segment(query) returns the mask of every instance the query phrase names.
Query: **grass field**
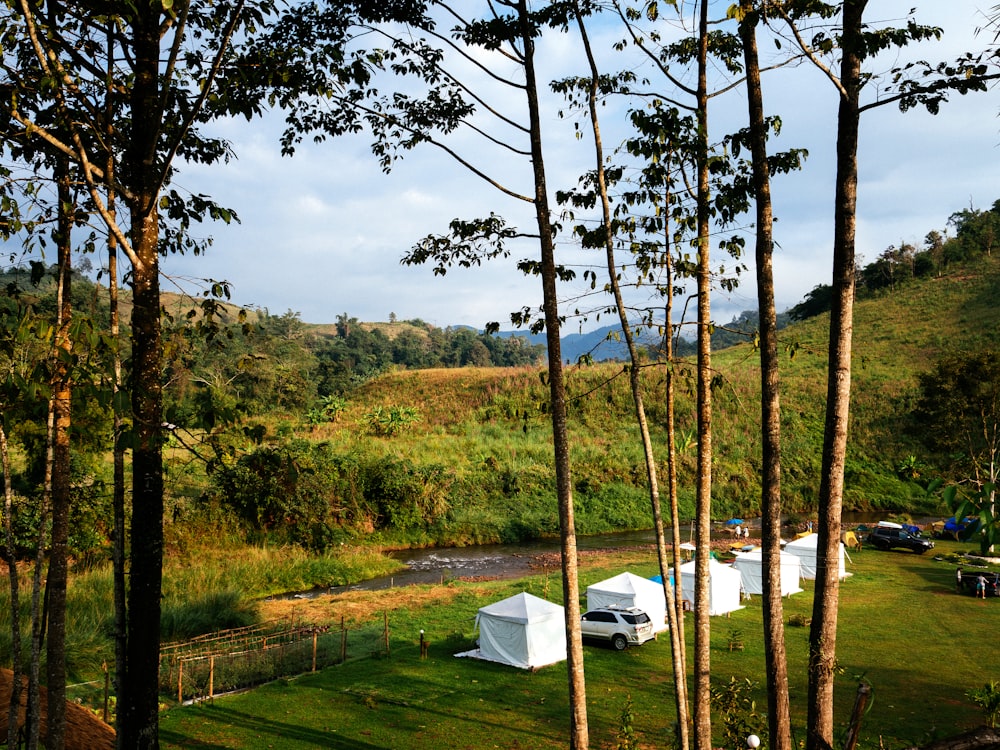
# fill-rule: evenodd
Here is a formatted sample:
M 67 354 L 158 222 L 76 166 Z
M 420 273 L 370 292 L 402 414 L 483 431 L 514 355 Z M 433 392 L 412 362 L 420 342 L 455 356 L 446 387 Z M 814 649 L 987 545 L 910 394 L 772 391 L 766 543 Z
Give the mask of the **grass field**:
M 558 571 L 512 581 L 461 583 L 352 594 L 309 603 L 309 618 L 336 620 L 345 609 L 391 614 L 391 657 L 366 656 L 322 671 L 197 705 L 171 708 L 161 715 L 160 745 L 164 748 L 322 748 L 439 750 L 443 748 L 562 748 L 567 744 L 567 676 L 564 664 L 531 673 L 453 656 L 474 645 L 473 617 L 479 607 L 523 590 L 556 601 L 562 600 Z M 874 699 L 862 726 L 862 747 L 897 749 L 943 737 L 983 723 L 982 714 L 965 693 L 1000 677 L 1000 661 L 993 652 L 1000 619 L 1000 599 L 982 600 L 954 594 L 952 552 L 968 546 L 939 541 L 935 556 L 868 550 L 855 554 L 841 592 L 838 644 L 837 723 L 846 724 L 860 679 L 872 684 Z M 643 748 L 670 748 L 674 710 L 668 638 L 620 653 L 595 645 L 584 646 L 591 748 L 614 748 L 625 701 L 633 701 L 634 726 Z M 729 617 L 712 618 L 712 681 L 721 685 L 733 677 L 754 681 L 762 737 L 765 707 L 760 599 L 755 598 Z M 808 627 L 786 628 L 795 741 L 804 740 Z M 614 553 L 583 561 L 581 588 L 627 569 L 642 576 L 656 573 L 651 551 Z M 786 599 L 786 619 L 811 615 L 812 583 L 804 582 L 804 592 Z M 425 629 L 431 644 L 427 660 L 419 659 L 419 629 Z M 732 630 L 742 631 L 744 651 L 729 651 L 728 643 Z

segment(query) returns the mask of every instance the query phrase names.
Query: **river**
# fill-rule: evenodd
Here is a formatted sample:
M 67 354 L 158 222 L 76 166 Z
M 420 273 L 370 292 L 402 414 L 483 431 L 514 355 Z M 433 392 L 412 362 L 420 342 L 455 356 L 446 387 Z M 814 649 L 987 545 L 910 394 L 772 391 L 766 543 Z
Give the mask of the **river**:
M 301 597 L 338 593 L 350 590 L 379 590 L 415 584 L 441 583 L 458 578 L 511 578 L 529 574 L 532 570 L 532 560 L 539 555 L 560 552 L 560 542 L 557 537 L 530 542 L 445 548 L 433 548 L 402 550 L 391 554 L 407 567 L 392 575 L 375 578 L 350 585 L 297 594 Z M 652 529 L 577 537 L 578 550 L 640 547 L 655 544 L 655 535 Z M 845 528 L 852 528 L 857 523 L 876 523 L 884 515 L 868 513 L 845 513 L 843 519 Z M 753 536 L 759 540 L 759 519 L 750 519 Z M 713 524 L 713 536 L 726 537 L 721 524 Z M 689 539 L 691 534 L 690 526 L 683 526 L 682 539 Z

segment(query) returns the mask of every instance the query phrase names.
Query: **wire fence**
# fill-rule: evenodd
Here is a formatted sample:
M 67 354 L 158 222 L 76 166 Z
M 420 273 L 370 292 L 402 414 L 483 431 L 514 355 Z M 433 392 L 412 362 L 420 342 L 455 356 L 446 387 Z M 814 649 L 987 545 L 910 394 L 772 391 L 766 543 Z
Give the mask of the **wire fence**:
M 274 620 L 257 625 L 219 632 L 180 643 L 164 645 L 160 650 L 159 681 L 161 693 L 180 702 L 194 701 L 255 686 L 280 678 L 313 671 L 361 656 L 389 655 L 389 619 L 386 613 L 381 619 L 347 626 L 342 618 L 339 628 L 299 623 L 289 619 Z

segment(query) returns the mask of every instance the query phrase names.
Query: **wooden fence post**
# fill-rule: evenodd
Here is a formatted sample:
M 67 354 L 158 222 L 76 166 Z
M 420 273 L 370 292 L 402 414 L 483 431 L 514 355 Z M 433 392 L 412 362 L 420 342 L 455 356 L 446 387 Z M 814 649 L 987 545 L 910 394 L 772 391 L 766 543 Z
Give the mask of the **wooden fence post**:
M 341 652 L 340 659 L 341 663 L 346 662 L 347 652 L 347 633 L 344 616 L 341 617 Z
M 183 674 L 183 660 L 178 660 L 178 680 L 177 684 L 178 688 L 178 704 L 183 702 L 182 684 Z
M 315 627 L 312 632 L 312 672 L 315 672 L 317 667 L 317 651 L 318 631 Z
M 109 703 L 110 681 L 110 675 L 106 660 L 102 665 L 104 673 L 104 687 L 103 710 L 103 721 L 108 724 L 109 718 Z
M 214 666 L 215 658 L 214 654 L 209 656 L 209 674 L 208 697 L 213 700 L 214 697 Z
M 863 682 L 858 687 L 856 698 L 844 744 L 844 750 L 854 750 L 859 738 L 860 724 L 870 697 L 871 689 L 869 685 Z

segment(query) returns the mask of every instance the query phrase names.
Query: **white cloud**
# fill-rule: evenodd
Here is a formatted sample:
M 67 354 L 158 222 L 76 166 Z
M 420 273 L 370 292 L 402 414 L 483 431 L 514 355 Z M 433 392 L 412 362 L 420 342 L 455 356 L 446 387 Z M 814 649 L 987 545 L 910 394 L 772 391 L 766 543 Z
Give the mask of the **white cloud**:
M 232 140 L 239 159 L 223 168 L 184 167 L 179 181 L 190 190 L 208 194 L 239 212 L 241 225 L 207 227 L 216 240 L 206 257 L 166 259 L 167 273 L 231 280 L 235 301 L 281 313 L 290 308 L 310 322 L 329 322 L 343 312 L 363 320 L 422 318 L 441 326 L 506 321 L 510 311 L 539 305 L 539 280 L 521 276 L 513 262 L 537 253 L 528 239 L 515 245 L 511 258 L 437 277 L 427 268 L 401 266 L 400 259 L 415 241 L 431 233 L 443 233 L 451 219 L 499 213 L 529 232 L 533 224 L 530 206 L 501 194 L 430 147 L 412 152 L 386 176 L 368 152 L 368 138 L 357 136 L 300 146 L 294 159 L 279 156 L 279 117 L 273 116 L 261 122 L 228 121 L 218 131 Z M 994 92 L 955 98 L 936 118 L 919 111 L 902 114 L 892 106 L 865 113 L 861 129 L 858 250 L 866 259 L 901 241 L 920 243 L 927 231 L 944 229 L 948 215 L 971 204 L 985 208 L 999 197 L 996 172 L 1000 101 Z M 805 147 L 811 151 L 803 172 L 775 179 L 776 238 L 779 244 L 775 262 L 779 305 L 792 306 L 817 284 L 829 282 L 832 223 L 836 94 L 829 82 L 807 64 L 769 73 L 765 82 L 767 111 L 780 114 L 785 125 L 773 148 Z M 590 138 L 575 139 L 572 121 L 557 117 L 563 102 L 546 92 L 544 119 L 550 193 L 570 186 L 577 175 L 594 166 Z M 944 42 L 919 46 L 912 54 L 931 60 L 985 47 L 989 39 L 974 37 L 974 28 L 983 22 L 975 1 L 959 0 L 917 7 L 917 19 L 946 27 Z M 464 155 L 523 194 L 531 193 L 530 164 L 502 149 L 483 147 L 465 133 L 455 141 Z M 567 37 L 542 48 L 549 69 L 560 75 L 584 72 L 578 42 Z M 751 268 L 737 294 L 717 297 L 717 318 L 756 306 Z M 605 148 L 616 147 L 625 135 L 625 105 L 612 101 L 602 111 Z M 721 100 L 711 117 L 715 132 L 743 121 L 745 105 L 738 91 Z M 911 3 L 879 0 L 878 13 L 902 19 Z M 610 23 L 602 23 L 594 36 L 599 45 L 622 36 Z M 517 112 L 524 110 L 518 94 L 500 87 L 497 93 Z M 567 244 L 560 244 L 560 254 L 575 263 L 583 256 Z M 608 65 L 632 64 L 624 53 L 611 55 Z M 565 289 L 568 298 L 581 290 Z

